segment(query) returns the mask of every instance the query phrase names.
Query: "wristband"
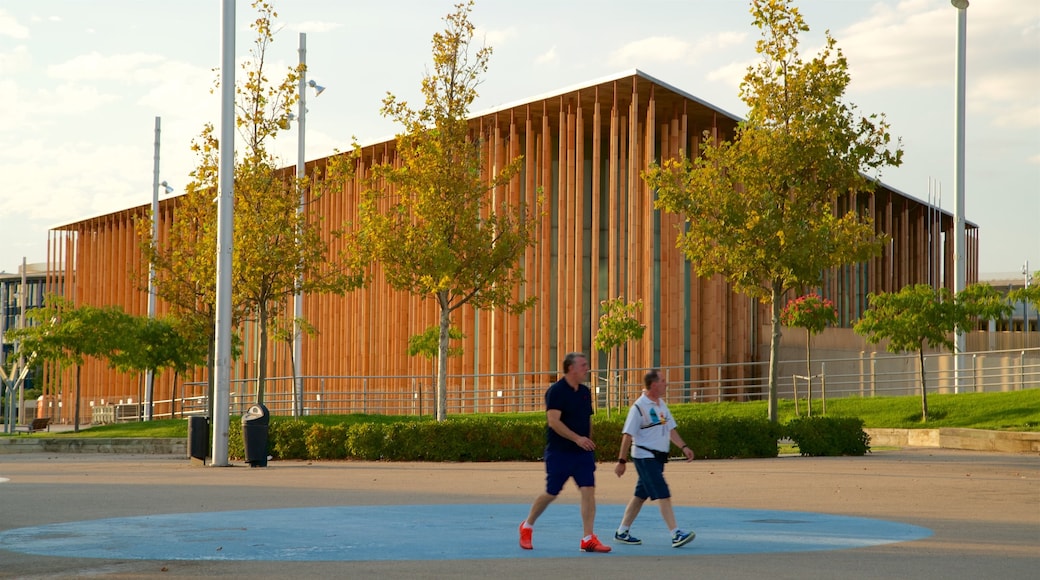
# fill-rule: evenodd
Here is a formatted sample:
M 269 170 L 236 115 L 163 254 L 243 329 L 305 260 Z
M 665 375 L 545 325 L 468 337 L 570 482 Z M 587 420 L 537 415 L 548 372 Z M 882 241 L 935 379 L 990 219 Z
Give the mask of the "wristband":
M 617 461 L 617 463 L 622 464 L 622 465 L 627 463 L 627 460 L 624 458 L 619 458 Z

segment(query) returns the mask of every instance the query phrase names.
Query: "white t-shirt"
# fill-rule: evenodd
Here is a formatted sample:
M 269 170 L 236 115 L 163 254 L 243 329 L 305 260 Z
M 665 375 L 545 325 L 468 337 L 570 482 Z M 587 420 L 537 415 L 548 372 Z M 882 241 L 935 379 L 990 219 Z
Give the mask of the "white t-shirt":
M 623 433 L 630 435 L 633 439 L 631 453 L 633 458 L 650 458 L 654 455 L 649 451 L 640 447 L 667 452 L 670 448 L 670 433 L 677 426 L 663 398 L 656 403 L 643 393 L 634 403 L 630 409 L 623 427 Z

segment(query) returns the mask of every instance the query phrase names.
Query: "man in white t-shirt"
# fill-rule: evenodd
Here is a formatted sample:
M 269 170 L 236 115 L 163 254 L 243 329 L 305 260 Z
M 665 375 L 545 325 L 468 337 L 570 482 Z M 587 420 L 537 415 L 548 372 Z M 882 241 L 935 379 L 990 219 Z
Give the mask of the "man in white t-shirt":
M 696 534 L 692 531 L 684 531 L 677 526 L 668 486 L 664 478 L 663 473 L 671 442 L 680 448 L 687 461 L 694 460 L 694 453 L 685 443 L 676 430 L 676 424 L 663 398 L 667 389 L 667 382 L 657 370 L 651 370 L 644 377 L 644 392 L 631 407 L 624 424 L 619 458 L 614 471 L 619 478 L 625 473 L 629 450 L 638 474 L 638 478 L 633 497 L 628 504 L 619 527 L 615 535 L 615 541 L 629 545 L 642 544 L 640 540 L 629 533 L 630 527 L 647 499 L 658 501 L 662 517 L 670 530 L 672 546 L 678 548 L 692 541 Z

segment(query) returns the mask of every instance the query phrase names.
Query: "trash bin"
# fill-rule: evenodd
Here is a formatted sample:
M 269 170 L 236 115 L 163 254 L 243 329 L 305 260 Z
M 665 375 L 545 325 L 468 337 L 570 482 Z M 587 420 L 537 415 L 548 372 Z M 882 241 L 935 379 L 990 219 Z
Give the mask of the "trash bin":
M 266 467 L 268 455 L 267 449 L 269 425 L 269 411 L 263 404 L 256 404 L 249 407 L 242 417 L 242 431 L 245 460 L 253 467 Z
M 208 417 L 200 416 L 190 416 L 188 426 L 188 451 L 189 459 L 195 461 L 199 461 L 204 464 L 209 451 L 209 421 Z

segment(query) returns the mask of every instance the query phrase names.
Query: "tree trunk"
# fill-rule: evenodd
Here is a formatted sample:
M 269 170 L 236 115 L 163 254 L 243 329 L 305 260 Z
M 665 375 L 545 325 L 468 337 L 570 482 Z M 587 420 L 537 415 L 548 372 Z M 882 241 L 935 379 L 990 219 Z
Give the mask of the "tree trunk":
M 769 370 L 768 391 L 768 420 L 775 423 L 778 419 L 778 367 L 779 349 L 781 337 L 780 315 L 781 309 L 781 292 L 778 284 L 774 281 L 771 293 L 771 302 L 772 308 Z
M 812 334 L 808 329 L 806 329 L 807 337 L 806 349 L 807 353 L 807 372 L 806 376 L 807 384 L 807 417 L 812 417 L 811 404 L 812 391 L 811 386 L 812 382 L 811 363 L 811 352 L 810 345 Z
M 292 410 L 292 415 L 295 419 L 301 417 L 303 413 L 302 388 L 297 388 L 297 366 L 295 358 L 295 351 L 294 347 L 295 335 L 290 334 L 286 345 L 288 349 L 291 374 Z
M 77 363 L 76 368 L 75 390 L 74 413 L 74 432 L 79 432 L 80 428 L 80 398 L 81 376 L 81 365 Z
M 440 304 L 440 329 L 438 351 L 438 364 L 436 382 L 435 418 L 438 422 L 446 420 L 446 404 L 447 398 L 446 387 L 447 362 L 449 351 L 449 345 L 450 313 L 445 296 L 441 294 L 437 296 Z
M 267 369 L 267 353 L 268 329 L 268 311 L 266 301 L 260 301 L 257 314 L 258 314 L 259 337 L 257 347 L 257 379 L 256 398 L 257 404 L 264 405 Z
M 926 377 L 925 368 L 923 347 L 919 349 L 919 355 L 921 378 L 922 413 L 922 422 L 927 421 L 928 412 L 927 405 L 927 400 Z

